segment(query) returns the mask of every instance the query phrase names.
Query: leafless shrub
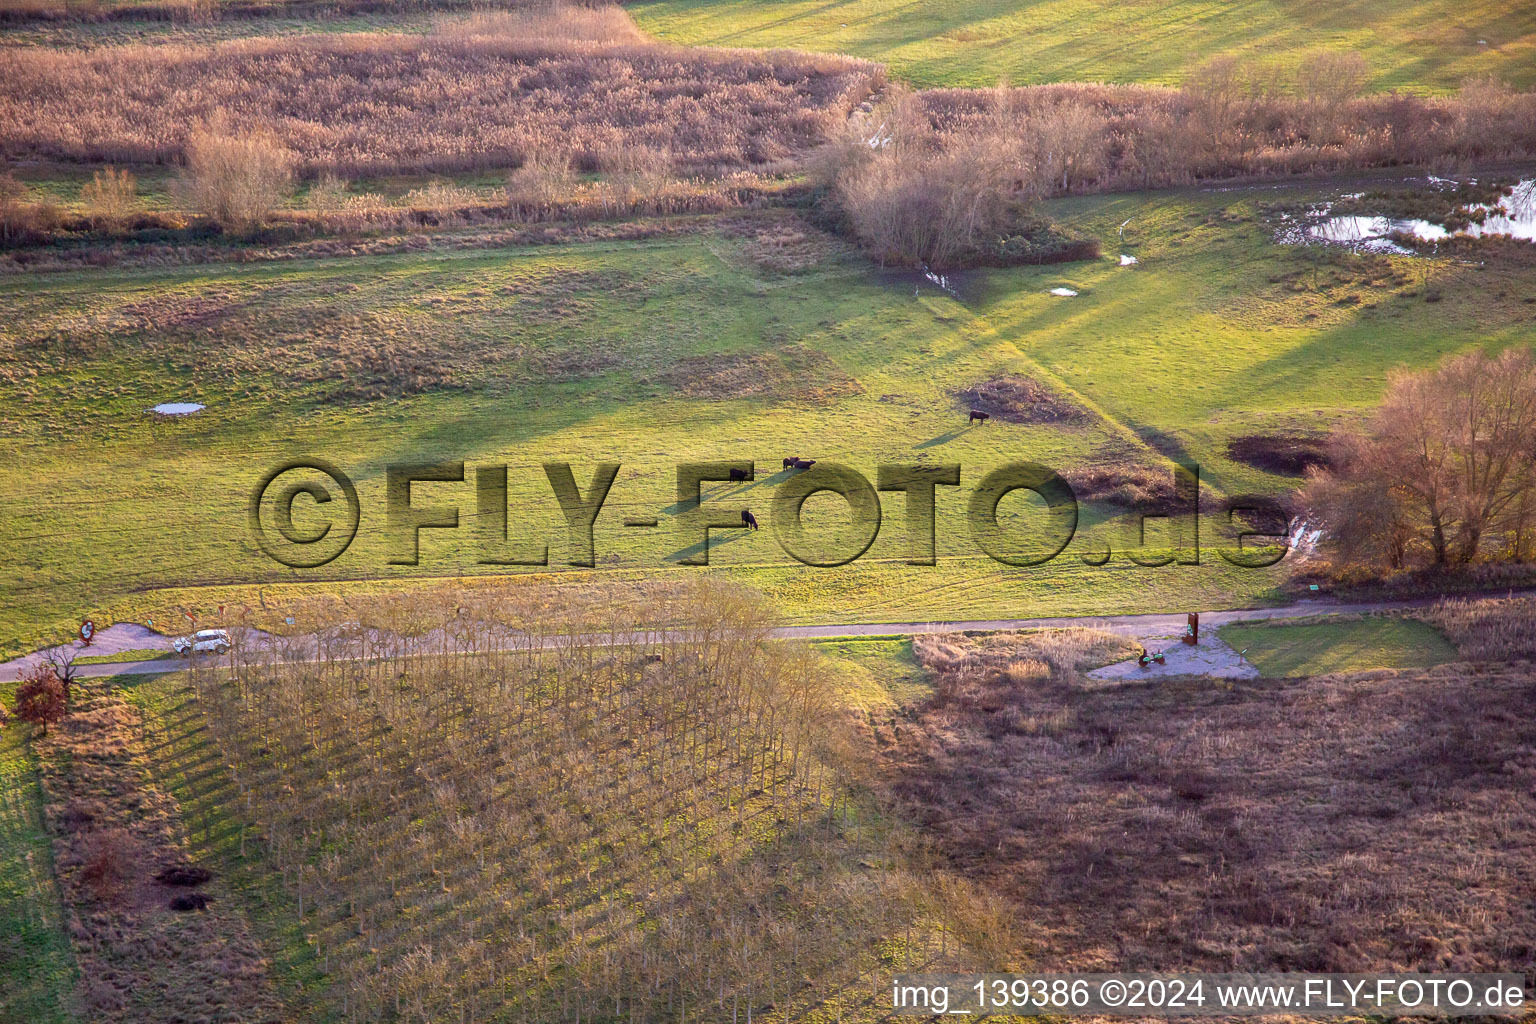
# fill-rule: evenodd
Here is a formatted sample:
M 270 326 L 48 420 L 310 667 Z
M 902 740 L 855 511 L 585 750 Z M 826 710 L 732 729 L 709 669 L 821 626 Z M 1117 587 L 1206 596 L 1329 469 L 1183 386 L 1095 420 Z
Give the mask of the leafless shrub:
M 8 172 L 0 176 L 0 246 L 19 246 L 47 241 L 60 222 L 62 214 L 52 203 L 30 201 L 28 189 Z
M 534 218 L 554 209 L 563 201 L 569 198 L 576 180 L 569 153 L 556 146 L 533 151 L 522 165 L 508 174 L 506 185 L 507 204 L 518 215 L 525 218 Z
M 124 217 L 133 211 L 138 203 L 136 178 L 129 172 L 110 167 L 95 172 L 91 182 L 82 187 L 81 199 L 87 213 L 93 216 L 115 219 Z
M 325 174 L 309 187 L 306 197 L 306 204 L 309 209 L 319 212 L 331 213 L 340 211 L 346 208 L 350 197 L 348 183 L 337 175 Z
M 182 196 L 190 208 L 229 229 L 242 230 L 256 226 L 282 200 L 285 187 L 292 176 L 294 157 L 269 134 L 261 133 L 239 136 L 227 134 L 221 126 L 198 130 L 187 141 L 185 170 L 179 184 Z

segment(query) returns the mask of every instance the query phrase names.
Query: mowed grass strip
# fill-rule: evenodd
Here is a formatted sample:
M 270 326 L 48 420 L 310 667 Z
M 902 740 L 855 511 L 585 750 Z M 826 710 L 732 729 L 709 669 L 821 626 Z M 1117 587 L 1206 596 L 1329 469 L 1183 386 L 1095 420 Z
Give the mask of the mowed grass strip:
M 1119 4 L 1094 0 L 856 0 L 832 5 L 810 0 L 646 0 L 628 6 L 642 28 L 666 40 L 697 45 L 800 48 L 850 54 L 887 63 L 893 77 L 920 86 L 990 87 L 1005 77 L 1017 84 L 1069 81 L 1140 82 L 1175 86 L 1209 58 L 1226 54 L 1257 57 L 1287 67 L 1317 49 L 1357 50 L 1371 63 L 1374 88 L 1449 92 L 1473 75 L 1496 75 L 1524 88 L 1536 83 L 1536 9 L 1520 0 L 1475 0 L 1471 2 L 1368 0 L 1323 5 L 1312 0 L 1262 0 L 1238 4 L 1214 0 L 1138 0 Z
M 77 970 L 63 920 L 58 891 L 54 881 L 50 840 L 44 828 L 37 765 L 27 739 L 32 727 L 15 724 L 0 730 L 0 1020 L 46 1024 L 65 1024 L 76 1019 L 69 1013 Z M 0 696 L 9 705 L 15 687 L 6 687 Z
M 1310 676 L 1385 668 L 1398 669 L 1430 667 L 1456 660 L 1458 653 L 1442 633 L 1426 623 L 1401 618 L 1373 617 L 1350 621 L 1279 625 L 1269 624 L 1236 624 L 1223 627 L 1218 635 L 1235 650 L 1246 651 L 1245 657 L 1265 676 L 1275 678 Z

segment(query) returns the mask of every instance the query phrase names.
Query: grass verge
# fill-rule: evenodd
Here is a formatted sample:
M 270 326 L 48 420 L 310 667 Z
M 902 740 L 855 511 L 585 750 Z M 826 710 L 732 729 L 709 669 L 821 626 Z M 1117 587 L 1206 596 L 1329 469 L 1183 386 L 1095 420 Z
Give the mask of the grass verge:
M 1246 651 L 1245 656 L 1264 676 L 1274 678 L 1310 676 L 1377 669 L 1426 668 L 1456 660 L 1458 653 L 1442 633 L 1426 623 L 1401 618 L 1371 617 L 1354 620 L 1281 625 L 1262 623 L 1228 625 L 1219 630 L 1219 636 L 1235 650 Z

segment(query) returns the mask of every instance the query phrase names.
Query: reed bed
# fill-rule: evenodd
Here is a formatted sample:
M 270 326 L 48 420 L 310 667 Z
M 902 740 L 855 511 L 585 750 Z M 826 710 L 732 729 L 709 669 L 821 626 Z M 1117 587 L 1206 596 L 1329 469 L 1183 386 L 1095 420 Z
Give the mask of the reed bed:
M 535 153 L 558 145 L 579 171 L 623 170 L 629 153 L 664 153 L 671 172 L 685 174 L 757 166 L 791 157 L 817 144 L 876 86 L 877 66 L 849 59 L 784 52 L 689 50 L 647 43 L 622 13 L 582 10 L 545 17 L 509 13 L 446 23 L 427 37 L 374 33 L 240 40 L 210 45 L 127 46 L 72 52 L 12 48 L 0 56 L 0 152 L 9 157 L 39 157 L 102 163 L 180 163 L 191 136 L 214 122 L 230 135 L 269 135 L 296 157 L 299 174 L 447 173 L 519 167 Z

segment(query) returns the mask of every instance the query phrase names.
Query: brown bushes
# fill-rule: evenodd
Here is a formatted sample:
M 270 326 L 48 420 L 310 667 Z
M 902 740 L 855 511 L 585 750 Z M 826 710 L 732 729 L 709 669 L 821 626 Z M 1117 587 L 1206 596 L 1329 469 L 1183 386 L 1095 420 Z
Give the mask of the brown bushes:
M 1536 155 L 1536 95 L 1512 92 L 1491 80 L 1469 81 L 1455 97 L 1429 97 L 1392 94 L 1362 97 L 1349 54 L 1303 64 L 1296 81 L 1286 81 L 1228 58 L 1212 62 L 1181 89 L 1072 83 L 993 91 L 945 89 L 918 94 L 923 112 L 941 138 L 986 130 L 1015 152 L 1011 159 L 1027 189 L 1056 192 L 1102 191 L 1172 185 L 1231 176 L 1272 176 L 1407 164 L 1434 166 Z
M 54 204 L 31 201 L 25 186 L 8 173 L 0 176 L 0 248 L 35 244 L 48 240 L 63 219 L 61 213 Z
M 186 147 L 186 168 L 180 184 L 180 193 L 188 207 L 227 228 L 247 229 L 258 224 L 283 199 L 283 189 L 292 175 L 293 157 L 270 136 L 262 133 L 241 137 L 229 136 L 216 128 L 199 130 L 189 138 Z
M 643 147 L 672 154 L 680 170 L 690 173 L 763 164 L 794 155 L 818 143 L 868 91 L 877 69 L 857 60 L 776 52 L 689 50 L 627 42 L 622 45 L 568 38 L 596 34 L 612 38 L 617 15 L 575 12 L 574 28 L 543 28 L 530 38 L 505 35 L 529 22 L 522 16 L 483 17 L 427 37 L 379 34 L 245 40 L 206 46 L 126 46 L 76 52 L 10 49 L 0 55 L 0 153 L 107 162 L 173 162 L 182 158 L 195 127 L 224 111 L 224 132 L 241 138 L 265 132 L 295 154 L 300 171 L 354 174 L 514 167 L 557 141 L 579 167 L 599 169 L 607 155 Z

